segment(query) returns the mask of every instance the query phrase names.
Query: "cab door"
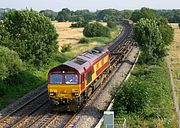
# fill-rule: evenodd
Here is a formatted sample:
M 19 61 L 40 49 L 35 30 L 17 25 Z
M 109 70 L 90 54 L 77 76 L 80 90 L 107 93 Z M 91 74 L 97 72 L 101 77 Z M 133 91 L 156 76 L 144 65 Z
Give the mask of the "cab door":
M 85 87 L 85 76 L 84 72 L 81 76 L 81 89 L 82 91 Z

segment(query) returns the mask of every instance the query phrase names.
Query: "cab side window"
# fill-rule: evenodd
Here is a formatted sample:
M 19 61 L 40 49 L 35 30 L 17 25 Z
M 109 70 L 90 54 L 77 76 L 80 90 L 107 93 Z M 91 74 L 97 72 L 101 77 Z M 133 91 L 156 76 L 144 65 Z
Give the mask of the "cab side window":
M 87 84 L 89 84 L 92 80 L 92 71 L 91 71 L 89 72 L 88 72 L 86 76 Z

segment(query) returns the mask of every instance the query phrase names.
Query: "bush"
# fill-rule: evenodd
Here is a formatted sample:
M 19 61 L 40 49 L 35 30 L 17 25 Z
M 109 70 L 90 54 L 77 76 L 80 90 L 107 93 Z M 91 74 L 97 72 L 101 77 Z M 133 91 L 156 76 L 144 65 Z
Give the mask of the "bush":
M 81 38 L 79 42 L 80 43 L 89 43 L 89 39 L 85 38 Z
M 116 98 L 115 99 L 115 103 L 113 107 L 116 112 L 120 113 L 124 112 L 125 113 L 130 113 L 132 112 L 137 113 L 142 112 L 142 111 L 146 105 L 148 100 L 149 94 L 145 84 L 141 84 L 138 80 L 132 79 L 131 79 L 122 85 L 123 86 L 118 93 Z
M 73 22 L 70 27 L 73 28 L 77 28 L 84 27 L 89 23 L 86 21 L 80 21 L 78 22 L 73 24 Z
M 101 24 L 96 22 L 97 23 L 91 23 L 85 26 L 84 30 L 83 31 L 84 36 L 89 37 L 110 37 L 110 30 L 106 27 Z
M 8 49 L 8 48 L 1 46 L 0 47 L 0 57 L 1 55 L 0 60 L 0 79 L 3 80 L 10 76 L 12 76 L 16 74 L 17 74 L 23 70 L 23 65 L 21 60 L 16 52 Z
M 9 33 L 11 38 L 10 39 L 14 42 L 9 45 L 4 45 L 18 53 L 22 60 L 25 60 L 37 66 L 40 66 L 48 62 L 49 58 L 51 57 L 52 53 L 58 51 L 57 44 L 56 43 L 57 36 L 56 31 L 54 27 L 48 18 L 37 12 L 32 10 L 23 10 L 21 11 L 11 11 L 7 13 L 6 12 L 4 23 L 3 23 L 7 32 Z
M 167 119 L 172 113 L 171 109 L 172 105 L 171 99 L 171 95 L 168 76 L 168 72 L 161 67 L 157 66 L 152 66 L 146 67 L 148 66 L 139 65 L 139 69 L 133 72 L 132 75 L 129 80 L 125 82 L 117 94 L 117 88 L 116 91 L 116 97 L 115 97 L 113 109 L 118 113 L 123 114 L 130 114 L 134 113 L 140 117 L 147 119 L 148 118 L 158 118 Z
M 61 49 L 62 47 L 61 52 L 67 52 L 71 50 L 71 45 L 69 44 L 65 44 L 61 47 Z

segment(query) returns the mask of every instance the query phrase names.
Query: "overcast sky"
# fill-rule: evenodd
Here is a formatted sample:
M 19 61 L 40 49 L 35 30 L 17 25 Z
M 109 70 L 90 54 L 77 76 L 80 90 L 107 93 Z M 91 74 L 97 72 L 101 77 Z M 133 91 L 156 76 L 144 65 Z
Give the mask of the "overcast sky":
M 142 7 L 148 7 L 154 9 L 180 9 L 180 0 L 0 0 L 0 8 L 9 8 L 20 9 L 24 9 L 28 8 L 28 9 L 32 8 L 39 11 L 45 9 L 50 9 L 55 11 L 59 11 L 63 8 L 68 8 L 71 10 L 75 10 L 88 9 L 92 11 L 100 10 L 108 8 L 112 8 L 120 10 L 127 9 L 139 9 Z

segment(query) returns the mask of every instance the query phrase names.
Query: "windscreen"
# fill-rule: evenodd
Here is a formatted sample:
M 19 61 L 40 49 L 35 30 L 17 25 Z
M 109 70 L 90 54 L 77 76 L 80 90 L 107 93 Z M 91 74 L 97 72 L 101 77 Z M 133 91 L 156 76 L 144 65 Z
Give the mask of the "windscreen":
M 65 83 L 68 84 L 78 84 L 78 75 L 76 74 L 66 74 L 65 77 Z
M 52 84 L 62 84 L 62 74 L 50 74 L 49 83 Z

